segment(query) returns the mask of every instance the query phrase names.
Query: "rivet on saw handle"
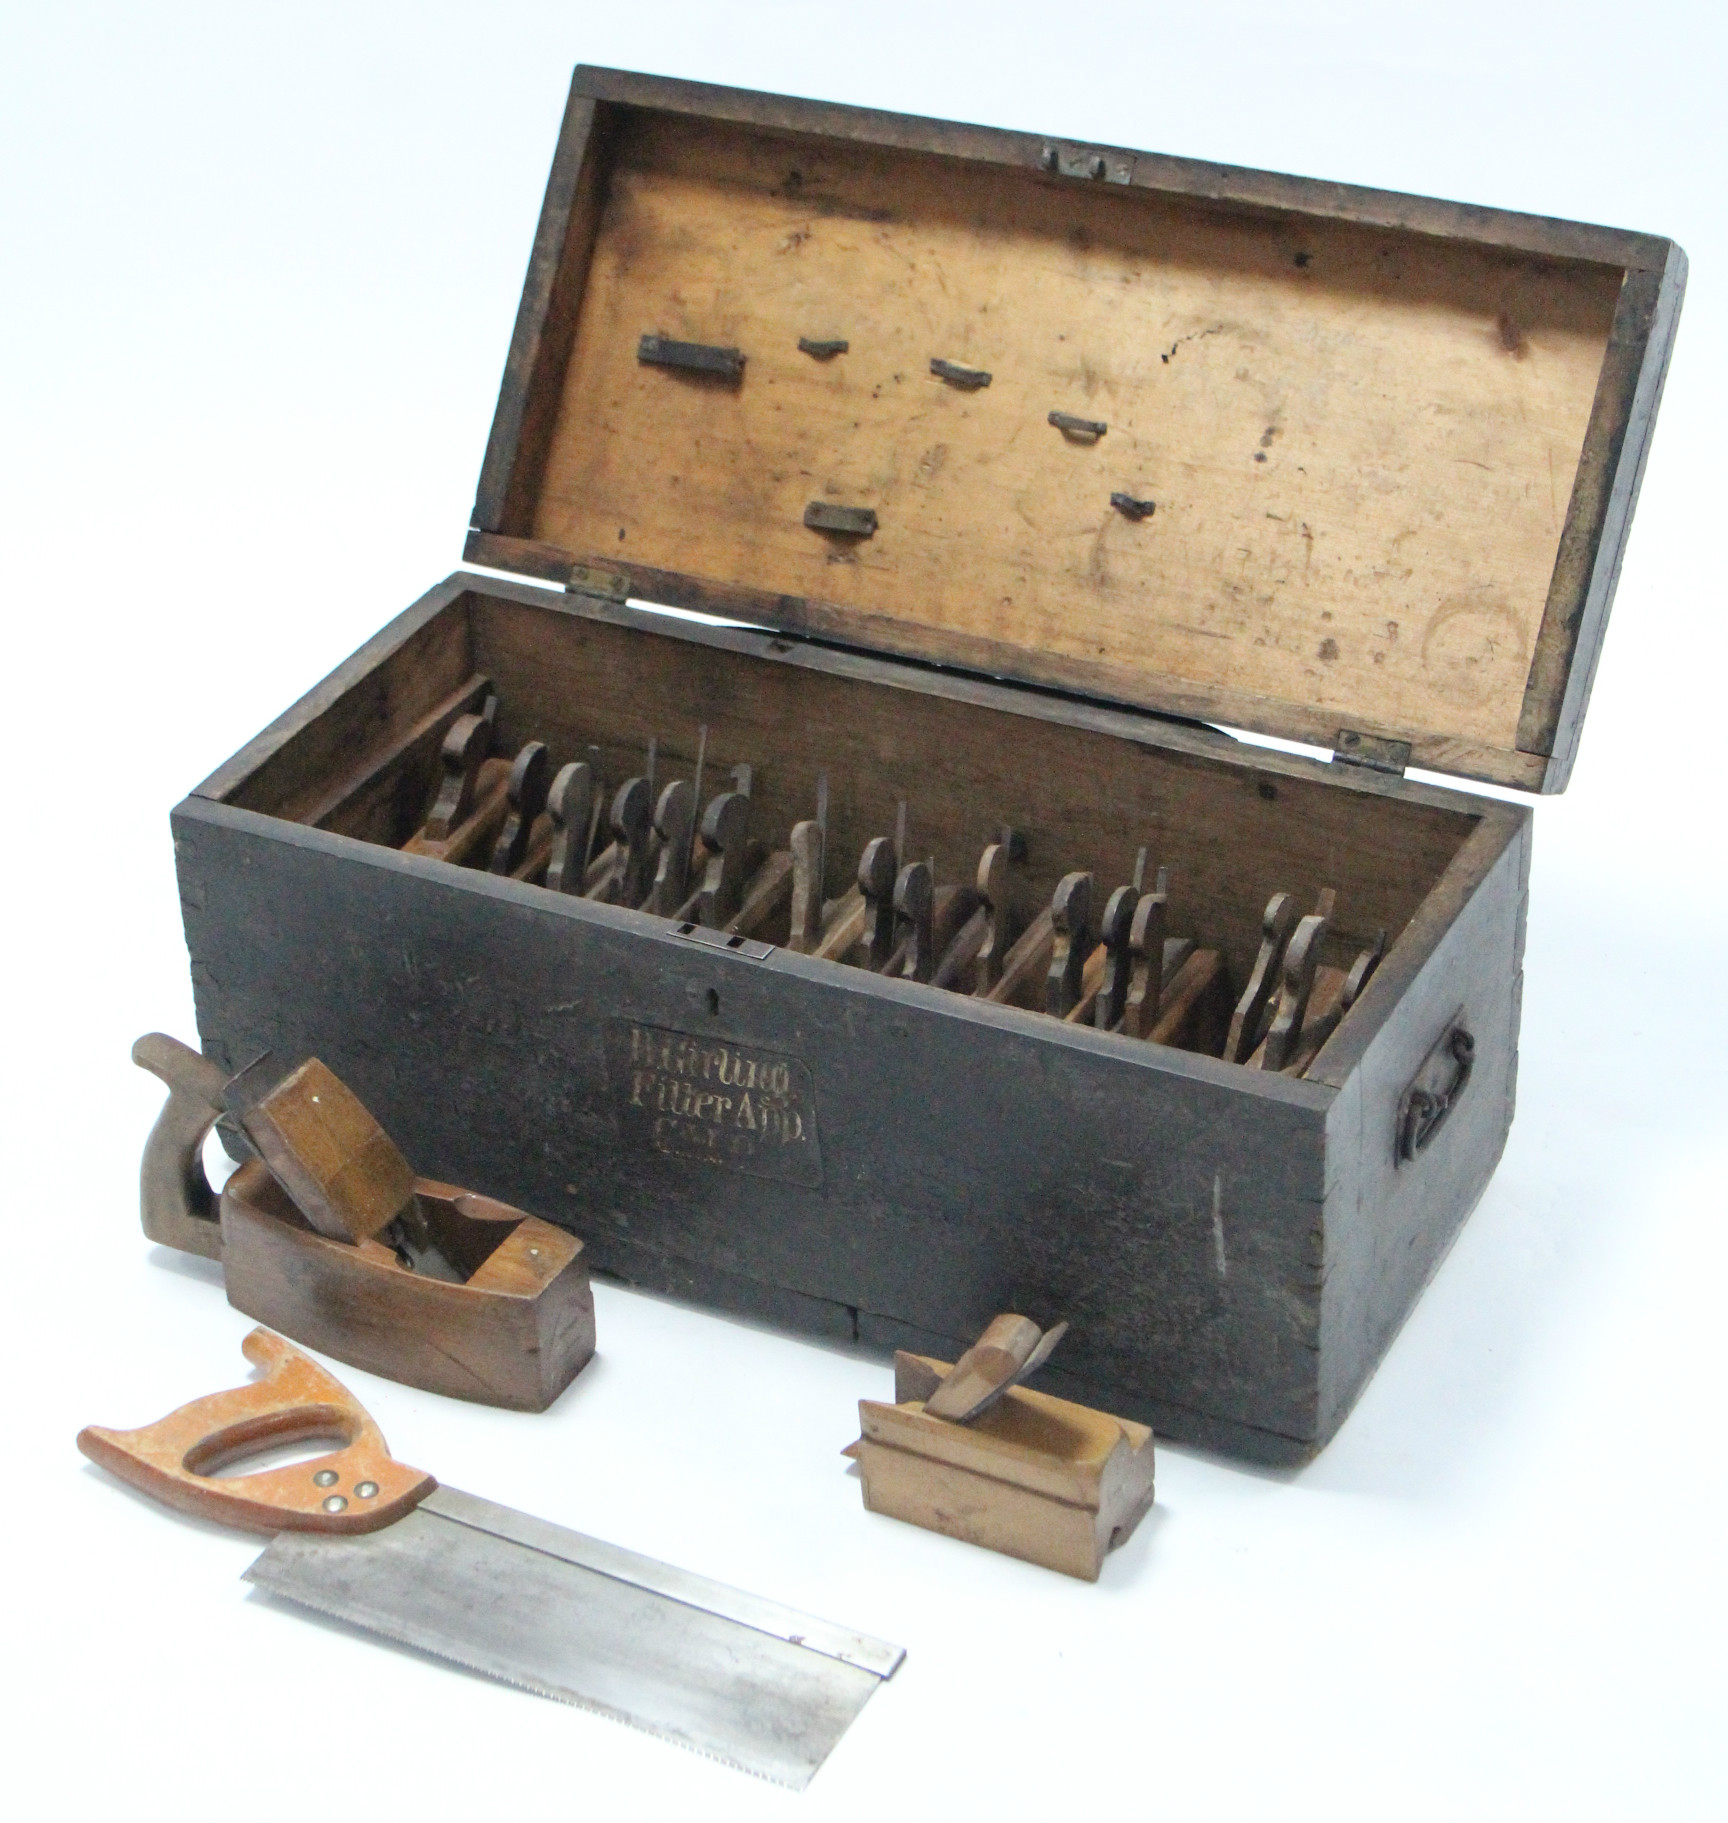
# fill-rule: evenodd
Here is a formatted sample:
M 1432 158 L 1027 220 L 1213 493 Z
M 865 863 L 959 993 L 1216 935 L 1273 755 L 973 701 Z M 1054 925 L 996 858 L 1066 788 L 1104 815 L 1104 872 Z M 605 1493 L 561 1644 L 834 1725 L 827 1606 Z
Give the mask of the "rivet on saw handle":
M 194 1400 L 148 1426 L 126 1432 L 88 1426 L 76 1438 L 81 1453 L 160 1502 L 201 1519 L 263 1533 L 297 1530 L 354 1534 L 375 1531 L 402 1517 L 436 1488 L 435 1478 L 393 1460 L 374 1420 L 344 1386 L 289 1343 L 264 1328 L 254 1328 L 241 1343 L 246 1358 L 266 1371 L 263 1380 Z M 222 1464 L 265 1446 L 340 1435 L 345 1446 L 321 1457 L 226 1480 L 219 1475 Z

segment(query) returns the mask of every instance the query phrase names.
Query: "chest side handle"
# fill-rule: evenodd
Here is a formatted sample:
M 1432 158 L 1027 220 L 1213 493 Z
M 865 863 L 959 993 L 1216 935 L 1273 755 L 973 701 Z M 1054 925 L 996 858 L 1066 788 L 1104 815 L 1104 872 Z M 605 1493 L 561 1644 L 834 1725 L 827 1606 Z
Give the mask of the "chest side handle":
M 1461 1009 L 1422 1063 L 1400 1100 L 1396 1134 L 1396 1158 L 1399 1165 L 1413 1161 L 1428 1147 L 1463 1094 L 1471 1078 L 1475 1057 L 1475 1040 L 1464 1024 Z

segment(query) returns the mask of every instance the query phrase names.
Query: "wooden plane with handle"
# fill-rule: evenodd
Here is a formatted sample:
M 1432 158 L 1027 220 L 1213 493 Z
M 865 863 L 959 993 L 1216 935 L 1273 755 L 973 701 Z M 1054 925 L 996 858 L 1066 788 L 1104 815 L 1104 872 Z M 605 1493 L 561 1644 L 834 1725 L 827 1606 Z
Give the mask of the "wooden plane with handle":
M 164 1034 L 148 1034 L 133 1045 L 133 1060 L 165 1082 L 170 1096 L 146 1145 L 141 1174 L 143 1231 L 158 1243 L 221 1261 L 229 1301 L 238 1309 L 333 1357 L 395 1380 L 458 1398 L 536 1412 L 549 1406 L 592 1356 L 595 1343 L 594 1307 L 583 1243 L 567 1232 L 488 1197 L 418 1176 L 356 1096 L 316 1058 L 307 1060 L 237 1116 L 254 1156 L 213 1193 L 201 1163 L 204 1142 L 216 1121 L 234 1108 L 233 1080 L 214 1062 Z

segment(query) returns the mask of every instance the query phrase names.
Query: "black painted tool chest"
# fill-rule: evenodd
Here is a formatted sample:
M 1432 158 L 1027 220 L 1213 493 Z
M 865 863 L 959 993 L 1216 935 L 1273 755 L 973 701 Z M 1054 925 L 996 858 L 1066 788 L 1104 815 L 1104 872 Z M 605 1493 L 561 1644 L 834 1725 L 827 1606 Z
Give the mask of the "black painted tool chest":
M 1569 774 L 1680 304 L 1685 257 L 1663 239 L 1074 143 L 583 68 L 573 84 L 480 483 L 467 557 L 528 581 L 458 572 L 409 608 L 174 810 L 174 835 L 203 1046 L 227 1065 L 323 1057 L 422 1167 L 575 1229 L 596 1267 L 646 1287 L 816 1334 L 951 1358 L 999 1310 L 1072 1323 L 1050 1389 L 1261 1461 L 1301 1460 L 1333 1433 L 1496 1166 L 1513 1112 L 1531 809 L 1406 778 L 1406 765 L 1550 792 Z M 493 700 L 498 754 L 543 741 L 554 764 L 592 753 L 609 784 L 641 770 L 649 738 L 661 778 L 749 766 L 753 825 L 777 848 L 827 780 L 827 895 L 841 897 L 866 843 L 905 821 L 905 850 L 962 884 L 1003 826 L 1019 831 L 1027 916 L 1075 869 L 1108 891 L 1146 855 L 1168 870 L 1168 929 L 1217 955 L 1222 1012 L 1168 1045 L 919 981 L 401 850 L 427 817 L 451 725 Z M 1385 934 L 1380 966 L 1298 1074 L 1223 1060 L 1221 1024 L 1253 973 L 1268 897 L 1283 890 L 1305 909 L 1335 893 L 1325 958 L 1339 969 Z M 1331 762 L 1242 743 L 1225 726 L 1331 749 Z

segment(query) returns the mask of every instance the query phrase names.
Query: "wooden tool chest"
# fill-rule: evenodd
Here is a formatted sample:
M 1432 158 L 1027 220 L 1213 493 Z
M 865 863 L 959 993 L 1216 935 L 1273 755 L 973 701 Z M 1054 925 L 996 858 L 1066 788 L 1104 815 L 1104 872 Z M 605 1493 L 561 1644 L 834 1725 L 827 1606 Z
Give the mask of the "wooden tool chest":
M 598 1271 L 803 1331 L 950 1359 L 1000 1310 L 1071 1325 L 1048 1390 L 1247 1458 L 1300 1461 L 1331 1436 L 1496 1166 L 1513 1110 L 1531 809 L 1403 777 L 1406 765 L 1547 793 L 1569 775 L 1684 287 L 1685 256 L 1663 239 L 1042 138 L 583 68 L 575 76 L 479 488 L 467 557 L 531 581 L 458 573 L 426 594 L 177 807 L 173 827 L 203 1047 L 226 1068 L 321 1057 L 423 1168 L 576 1231 Z M 688 859 L 642 824 L 640 776 L 692 780 L 699 834 L 686 903 L 641 910 L 655 853 Z M 1280 1041 L 1281 981 L 1243 1026 L 1273 895 L 1309 921 L 1308 1002 Z M 558 891 L 543 773 L 600 788 Z M 434 809 L 462 739 L 493 755 L 457 807 L 478 839 L 454 861 Z M 1152 898 L 1139 978 L 1163 1026 L 1129 1037 L 1127 912 Z M 1331 763 L 1240 743 L 1214 723 L 1331 748 Z M 894 898 L 859 896 L 860 855 L 886 842 Z M 801 849 L 820 826 L 816 903 L 787 901 Z M 974 882 L 992 843 L 1012 921 Z

